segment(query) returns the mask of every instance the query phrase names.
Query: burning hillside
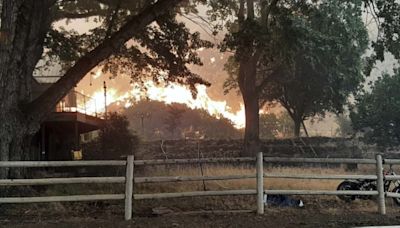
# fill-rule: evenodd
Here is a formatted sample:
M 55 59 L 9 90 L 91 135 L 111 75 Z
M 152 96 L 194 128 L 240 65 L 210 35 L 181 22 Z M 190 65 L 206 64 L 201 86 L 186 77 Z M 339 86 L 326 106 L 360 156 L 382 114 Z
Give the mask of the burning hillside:
M 244 127 L 245 121 L 244 107 L 242 105 L 239 111 L 235 112 L 228 106 L 226 101 L 218 101 L 211 99 L 208 95 L 206 86 L 202 85 L 198 85 L 196 86 L 198 93 L 196 98 L 193 98 L 190 90 L 185 86 L 174 83 L 169 83 L 164 86 L 155 85 L 155 83 L 151 81 L 144 82 L 144 87 L 141 87 L 137 84 L 131 84 L 130 90 L 120 95 L 114 88 L 107 89 L 107 97 L 105 99 L 103 90 L 99 90 L 90 95 L 96 100 L 96 104 L 89 104 L 89 110 L 99 110 L 104 111 L 104 107 L 100 105 L 105 103 L 108 105 L 115 104 L 121 107 L 128 108 L 143 100 L 159 101 L 168 104 L 176 103 L 185 105 L 191 109 L 205 110 L 208 114 L 217 118 L 225 118 L 231 121 L 235 127 L 239 129 Z
M 122 113 L 128 118 L 131 128 L 145 139 L 148 140 L 171 139 L 224 139 L 228 138 L 233 139 L 242 137 L 242 132 L 234 127 L 232 123 L 229 119 L 223 117 L 217 118 L 214 116 L 209 114 L 208 111 L 201 109 L 193 109 L 184 104 L 180 104 L 176 103 L 170 104 L 160 101 L 143 100 L 136 103 L 134 106 L 124 109 Z M 109 108 L 113 108 L 112 104 Z

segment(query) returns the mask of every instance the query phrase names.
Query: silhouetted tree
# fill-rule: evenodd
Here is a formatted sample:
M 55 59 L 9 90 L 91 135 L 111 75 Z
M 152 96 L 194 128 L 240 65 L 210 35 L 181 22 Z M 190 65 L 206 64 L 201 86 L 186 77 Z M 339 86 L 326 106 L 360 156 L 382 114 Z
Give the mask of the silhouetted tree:
M 375 143 L 379 146 L 385 147 L 400 146 L 400 70 L 395 70 L 395 74 L 391 75 L 385 73 L 373 84 L 371 90 L 360 93 L 356 98 L 356 103 L 350 115 L 354 129 L 364 134 L 364 138 L 367 143 Z
M 169 105 L 168 108 L 168 116 L 164 119 L 164 123 L 172 138 L 175 138 L 176 134 L 177 131 L 176 131 L 179 126 L 180 125 L 182 116 L 185 111 L 185 110 L 173 105 Z M 179 135 L 176 136 L 179 138 Z
M 139 140 L 137 136 L 132 133 L 129 127 L 130 124 L 126 116 L 113 112 L 108 114 L 108 118 L 103 127 L 100 131 L 98 137 L 92 141 L 83 146 L 84 148 L 84 158 L 87 159 L 113 160 L 118 159 L 123 159 L 122 157 L 128 155 L 132 155 L 137 149 L 139 144 Z

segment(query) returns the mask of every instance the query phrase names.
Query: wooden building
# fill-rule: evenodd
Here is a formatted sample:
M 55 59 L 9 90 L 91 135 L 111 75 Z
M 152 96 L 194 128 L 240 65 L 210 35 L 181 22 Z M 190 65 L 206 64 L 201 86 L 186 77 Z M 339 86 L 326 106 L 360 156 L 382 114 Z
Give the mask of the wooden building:
M 46 120 L 42 123 L 41 128 L 38 134 L 35 138 L 36 142 L 35 143 L 39 149 L 36 159 L 45 160 L 67 160 L 80 159 L 82 154 L 81 145 L 81 135 L 89 132 L 96 131 L 102 128 L 104 121 L 98 114 L 96 108 L 96 101 L 89 97 L 74 90 L 71 90 L 63 99 L 59 101 L 53 112 L 49 114 Z M 44 77 L 35 77 L 36 79 L 32 96 L 37 97 L 51 85 L 51 82 L 42 79 L 50 79 L 54 76 L 48 76 Z

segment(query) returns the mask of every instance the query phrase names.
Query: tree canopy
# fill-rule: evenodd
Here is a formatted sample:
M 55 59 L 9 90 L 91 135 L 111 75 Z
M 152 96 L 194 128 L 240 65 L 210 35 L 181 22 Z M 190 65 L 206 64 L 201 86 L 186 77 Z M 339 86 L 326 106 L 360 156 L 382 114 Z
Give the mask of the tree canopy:
M 98 137 L 86 144 L 83 152 L 85 159 L 103 160 L 112 159 L 121 159 L 121 157 L 134 154 L 138 150 L 139 141 L 138 137 L 131 132 L 129 127 L 130 123 L 126 116 L 113 112 L 108 114 L 108 118 L 104 126 L 100 132 Z
M 279 114 L 270 113 L 262 114 L 260 116 L 260 138 L 263 139 L 269 139 L 282 138 L 291 137 L 293 134 L 294 125 L 292 121 L 291 122 L 291 117 L 286 113 L 288 112 L 283 112 Z
M 137 0 L 133 1 L 89 0 L 76 1 L 60 0 L 1 0 L 0 85 L 0 151 L 0 160 L 13 160 L 29 159 L 28 148 L 32 137 L 38 130 L 41 124 L 59 101 L 86 75 L 97 66 L 103 66 L 103 70 L 112 74 L 126 72 L 139 82 L 144 75 L 155 81 L 173 81 L 189 85 L 195 94 L 195 83 L 209 84 L 188 70 L 187 64 L 201 64 L 195 50 L 202 47 L 209 47 L 210 43 L 200 39 L 199 33 L 189 31 L 184 24 L 177 21 L 177 15 L 195 11 L 192 3 L 181 0 L 155 0 L 147 1 Z M 34 82 L 34 73 L 39 61 L 50 59 L 63 65 L 62 77 L 34 100 L 32 94 Z M 57 26 L 56 22 L 70 22 L 74 19 L 80 19 L 89 23 L 95 27 L 82 34 L 76 31 L 64 29 Z M 0 176 L 5 177 L 7 171 L 0 171 Z
M 202 65 L 196 50 L 205 47 L 212 47 L 212 43 L 201 39 L 199 32 L 190 32 L 184 23 L 177 21 L 177 15 L 187 13 L 198 13 L 193 4 L 187 4 L 182 9 L 178 8 L 166 11 L 152 23 L 139 31 L 126 43 L 115 49 L 110 57 L 105 59 L 97 65 L 104 73 L 108 73 L 115 77 L 119 74 L 125 74 L 131 76 L 133 81 L 140 83 L 150 78 L 156 82 L 167 81 L 180 82 L 191 86 L 194 93 L 196 92 L 194 87 L 195 83 L 209 84 L 197 75 L 190 72 L 186 65 L 193 64 Z M 46 60 L 44 67 L 60 64 L 66 70 L 85 54 L 99 45 L 103 41 L 119 30 L 132 16 L 140 13 L 146 6 L 150 6 L 152 1 L 135 0 L 126 2 L 121 0 L 109 1 L 85 0 L 77 3 L 66 1 L 60 1 L 58 5 L 54 6 L 54 21 L 62 20 L 67 22 L 79 18 L 85 18 L 89 23 L 97 25 L 82 34 L 73 29 L 68 30 L 63 27 L 58 27 L 53 22 L 47 34 L 44 45 L 45 51 L 42 59 Z
M 291 56 L 292 60 L 289 66 L 285 66 L 277 76 L 271 75 L 267 76 L 269 82 L 265 84 L 261 98 L 269 102 L 278 102 L 284 107 L 295 122 L 296 133 L 298 137 L 300 123 L 309 117 L 317 115 L 323 115 L 328 111 L 340 113 L 350 94 L 355 93 L 359 88 L 364 79 L 362 72 L 364 66 L 362 58 L 368 44 L 367 32 L 361 18 L 361 4 L 324 2 L 316 9 L 310 9 L 306 18 L 297 18 L 296 22 L 303 21 L 299 26 L 295 25 L 293 33 L 297 43 L 296 48 Z
M 193 138 L 218 139 L 231 138 L 236 139 L 242 137 L 242 132 L 234 127 L 230 120 L 222 117 L 218 118 L 207 113 L 207 111 L 198 109 L 191 109 L 185 105 L 174 103 L 167 105 L 165 103 L 157 101 L 148 101 L 144 100 L 125 110 L 123 112 L 131 123 L 131 128 L 137 132 L 140 133 L 143 138 L 149 140 L 174 139 Z M 144 120 L 144 131 L 142 132 L 141 116 L 144 112 L 147 116 Z
M 364 91 L 364 93 L 360 94 L 356 97 L 356 103 L 352 110 L 351 115 L 350 115 L 354 129 L 363 133 L 365 141 L 369 143 L 375 143 L 380 146 L 387 147 L 396 146 L 400 145 L 400 84 L 400 71 L 397 69 L 393 75 L 385 73 L 375 82 L 373 84 L 370 91 Z
M 353 20 L 343 24 L 341 20 L 329 24 L 322 20 L 326 28 L 317 29 L 320 22 L 317 18 L 311 23 L 308 17 L 329 2 L 340 7 L 345 5 L 355 11 L 337 11 L 348 13 L 338 15 L 332 11 L 325 15 L 320 14 L 321 18 L 344 18 L 352 16 L 356 19 L 366 9 L 374 16 L 378 29 L 378 37 L 371 43 L 374 50 L 373 55 L 368 58 L 365 70 L 367 74 L 377 60 L 383 60 L 386 52 L 392 53 L 395 58 L 400 59 L 399 37 L 400 25 L 400 3 L 396 0 L 360 0 L 334 1 L 322 0 L 308 1 L 286 0 L 195 0 L 191 1 L 175 0 L 135 0 L 131 1 L 115 0 L 1 0 L 0 33 L 0 120 L 0 160 L 19 159 L 29 144 L 29 140 L 37 131 L 41 123 L 61 98 L 65 96 L 81 79 L 97 66 L 113 75 L 120 73 L 127 73 L 140 83 L 145 76 L 157 82 L 164 81 L 172 81 L 189 85 L 195 94 L 195 83 L 209 84 L 187 68 L 187 64 L 202 64 L 195 51 L 202 47 L 211 47 L 210 43 L 201 39 L 199 33 L 191 31 L 176 18 L 186 13 L 197 13 L 196 3 L 206 4 L 211 8 L 207 13 L 210 19 L 207 23 L 216 22 L 215 28 L 222 28 L 225 24 L 226 38 L 220 45 L 221 50 L 234 52 L 234 59 L 238 64 L 238 84 L 244 98 L 246 118 L 245 148 L 251 148 L 251 152 L 258 152 L 259 130 L 259 100 L 261 91 L 270 80 L 259 76 L 288 75 L 293 77 L 303 72 L 314 74 L 322 72 L 328 72 L 337 75 L 341 73 L 356 75 L 356 72 L 347 72 L 336 66 L 342 63 L 344 68 L 348 67 L 346 62 L 341 61 L 347 51 L 362 49 L 362 42 L 356 47 L 350 44 L 331 49 L 333 56 L 326 47 L 335 45 L 353 37 L 343 36 L 337 40 L 324 37 L 325 33 L 336 35 L 323 30 L 333 28 L 342 31 L 340 25 L 356 28 Z M 40 59 L 50 64 L 51 60 L 62 64 L 64 76 L 33 101 L 32 94 L 33 75 Z M 61 22 L 68 23 L 76 19 L 84 20 L 94 26 L 84 33 L 58 27 Z M 333 92 L 343 96 L 352 89 L 345 85 L 355 85 L 359 78 L 353 78 L 348 82 L 327 77 L 335 83 L 343 83 L 345 87 L 343 91 Z M 333 72 L 327 69 L 315 67 L 321 62 L 331 69 L 331 62 L 337 71 Z M 350 61 L 348 64 L 354 64 L 357 71 L 359 63 Z M 333 102 L 331 106 L 338 106 L 339 102 Z M 315 58 L 319 53 L 324 58 Z M 307 64 L 304 69 L 297 66 Z M 304 58 L 300 51 L 307 53 Z M 332 93 L 324 87 L 325 92 Z M 319 37 L 315 39 L 306 40 L 313 37 Z M 1 170 L 0 177 L 5 173 Z M 350 53 L 349 58 L 355 57 Z
M 260 32 L 254 36 L 259 37 L 261 44 L 257 49 L 260 54 L 257 66 L 257 85 L 256 90 L 260 91 L 260 102 L 278 102 L 286 109 L 295 123 L 295 134 L 298 136 L 301 123 L 308 117 L 318 114 L 322 115 L 327 111 L 341 112 L 344 104 L 347 100 L 349 94 L 356 91 L 364 78 L 362 74 L 363 64 L 361 57 L 367 48 L 368 42 L 367 32 L 361 18 L 362 3 L 358 1 L 345 1 L 338 3 L 330 1 L 320 1 L 319 5 L 307 4 L 294 4 L 289 7 L 277 5 L 277 9 L 271 14 L 275 19 L 270 21 L 271 25 L 266 28 L 261 26 L 257 30 L 267 30 L 268 38 Z M 237 58 L 232 57 L 225 66 L 230 76 L 225 85 L 228 90 L 239 86 Z M 226 45 L 231 45 L 233 38 L 227 37 Z

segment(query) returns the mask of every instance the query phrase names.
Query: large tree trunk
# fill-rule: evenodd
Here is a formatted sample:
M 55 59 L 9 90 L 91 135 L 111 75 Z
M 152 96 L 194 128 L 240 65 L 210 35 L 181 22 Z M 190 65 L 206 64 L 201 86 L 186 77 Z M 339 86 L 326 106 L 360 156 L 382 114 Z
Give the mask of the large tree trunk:
M 243 156 L 255 156 L 260 150 L 259 127 L 259 93 L 256 80 L 257 64 L 259 56 L 257 56 L 253 40 L 251 37 L 247 37 L 242 40 L 242 44 L 238 48 L 239 68 L 238 83 L 242 95 L 245 108 L 245 124 L 244 145 L 242 153 Z M 246 7 L 245 6 L 245 0 L 240 0 L 240 7 L 238 16 L 239 22 L 240 30 L 245 30 L 246 26 L 244 14 L 246 8 L 247 10 L 247 20 L 254 20 L 254 0 L 246 0 Z
M 167 11 L 174 7 L 184 0 L 160 0 L 153 4 L 148 6 L 139 14 L 134 16 L 116 32 L 92 50 L 77 60 L 73 67 L 67 70 L 63 77 L 62 77 L 41 95 L 28 105 L 27 110 L 30 116 L 29 118 L 42 120 L 49 111 L 54 108 L 58 101 L 62 99 L 81 79 L 95 67 L 114 53 L 119 51 L 122 46 L 133 37 L 138 35 L 147 26 L 161 16 Z
M 255 156 L 257 152 L 260 152 L 259 126 L 259 107 L 258 94 L 253 89 L 249 91 L 244 91 L 243 96 L 244 103 L 245 109 L 245 114 L 246 122 L 245 120 L 246 127 L 245 125 L 244 144 L 244 148 L 243 155 L 248 156 Z
M 308 131 L 306 127 L 303 119 L 302 118 L 301 124 L 303 128 L 304 132 L 307 138 L 308 137 L 309 137 Z
M 35 67 L 42 54 L 44 39 L 50 23 L 48 16 L 52 2 L 49 0 L 22 1 L 24 0 L 5 0 L 2 7 L 1 22 L 2 39 L 0 43 L 0 87 L 1 91 L 0 96 L 0 160 L 20 160 L 26 157 L 29 153 L 30 137 L 39 129 L 39 123 L 32 120 L 28 120 L 23 108 L 31 99 L 32 74 Z M 0 174 L 1 179 L 7 176 L 11 173 L 6 169 L 1 169 Z M 20 176 L 21 171 L 13 168 L 12 177 Z
M 304 123 L 303 115 L 294 114 L 292 118 L 294 123 L 294 135 L 296 138 L 300 137 L 300 131 L 302 127 L 303 129 L 305 134 L 308 138 L 308 132 Z
M 302 120 L 300 120 L 296 118 L 297 119 L 292 120 L 294 121 L 294 135 L 296 138 L 300 137 L 301 121 Z
M 289 105 L 285 100 L 280 100 L 280 104 L 284 107 L 291 118 L 294 124 L 293 132 L 293 136 L 297 138 L 300 137 L 300 130 L 303 125 L 303 127 L 308 137 L 308 134 L 304 124 L 303 116 L 303 112 L 290 106 Z
M 260 150 L 259 125 L 259 93 L 257 89 L 256 80 L 256 67 L 257 59 L 252 55 L 249 59 L 242 59 L 239 69 L 239 85 L 242 95 L 245 108 L 245 124 L 244 145 L 243 156 L 255 156 Z

